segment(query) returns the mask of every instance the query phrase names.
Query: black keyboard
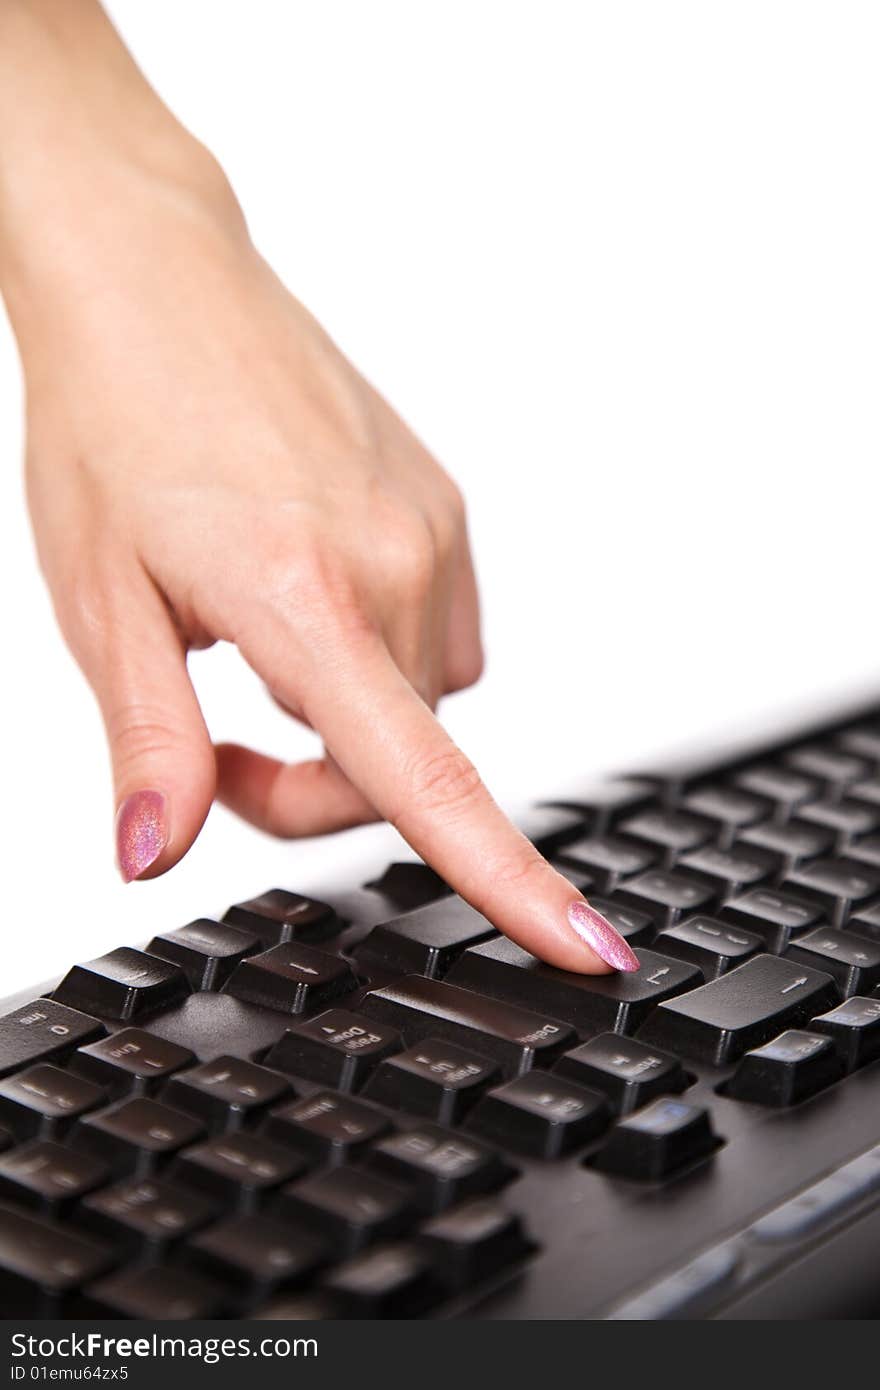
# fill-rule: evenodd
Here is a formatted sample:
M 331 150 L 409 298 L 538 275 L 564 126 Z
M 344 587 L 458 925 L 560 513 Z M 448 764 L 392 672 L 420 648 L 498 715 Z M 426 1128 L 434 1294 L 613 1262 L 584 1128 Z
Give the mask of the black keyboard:
M 870 1317 L 880 1312 L 880 707 L 776 742 L 670 771 L 622 778 L 536 806 L 522 828 L 624 934 L 641 961 L 637 973 L 587 978 L 548 967 L 502 936 L 420 862 L 393 864 L 358 889 L 341 882 L 314 894 L 276 888 L 208 917 L 75 966 L 36 994 L 9 1001 L 0 1022 L 0 1312 L 4 1317 L 243 1318 L 431 1317 L 656 1319 Z

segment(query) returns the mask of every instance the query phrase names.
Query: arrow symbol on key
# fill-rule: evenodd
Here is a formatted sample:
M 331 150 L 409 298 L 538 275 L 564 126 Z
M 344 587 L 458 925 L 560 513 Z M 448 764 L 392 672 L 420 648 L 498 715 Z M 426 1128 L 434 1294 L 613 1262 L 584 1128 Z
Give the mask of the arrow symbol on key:
M 789 992 L 807 983 L 807 977 L 800 977 L 787 986 L 782 988 L 781 993 L 784 994 Z
M 669 973 L 670 967 L 660 967 L 652 975 L 647 977 L 648 982 L 653 983 L 659 983 L 660 979 Z

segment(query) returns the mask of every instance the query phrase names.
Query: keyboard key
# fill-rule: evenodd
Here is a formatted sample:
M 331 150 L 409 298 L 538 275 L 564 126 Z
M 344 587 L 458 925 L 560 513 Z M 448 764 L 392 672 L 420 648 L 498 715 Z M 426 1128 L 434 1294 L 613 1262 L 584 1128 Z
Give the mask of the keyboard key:
M 368 1082 L 365 1093 L 370 1099 L 389 1108 L 400 1109 L 449 1125 L 456 1124 L 488 1088 L 501 1078 L 497 1065 L 476 1053 L 436 1039 L 427 1039 L 422 1043 L 383 1062 Z
M 340 1009 L 331 1009 L 287 1030 L 268 1052 L 265 1059 L 267 1066 L 348 1092 L 358 1090 L 379 1062 L 403 1047 L 402 1041 L 396 1031 L 373 1021 L 364 1015 Z
M 706 846 L 680 857 L 679 867 L 699 878 L 726 900 L 771 879 L 782 868 L 782 862 L 778 856 L 768 851 L 755 848 L 747 849 L 724 850 L 711 846 Z
M 621 905 L 611 899 L 590 894 L 590 904 L 608 920 L 631 947 L 649 945 L 656 932 L 655 922 L 649 915 Z
M 622 880 L 640 873 L 649 868 L 658 859 L 658 850 L 612 834 L 598 836 L 582 837 L 558 851 L 557 858 L 560 864 L 589 876 L 594 887 L 602 893 L 614 891 Z
M 428 1124 L 392 1135 L 373 1146 L 366 1160 L 369 1170 L 408 1189 L 420 1211 L 430 1214 L 436 1213 L 470 1197 L 497 1190 L 513 1177 L 513 1170 L 499 1155 L 471 1138 Z
M 108 1241 L 115 1248 L 121 1248 L 131 1256 L 145 1256 L 151 1259 L 163 1258 L 176 1245 L 215 1218 L 218 1213 L 217 1205 L 202 1195 L 181 1188 L 162 1178 L 124 1180 L 86 1197 L 80 1205 L 76 1218 L 83 1227 Z
M 553 854 L 561 846 L 583 834 L 586 827 L 584 816 L 575 810 L 547 805 L 534 805 L 512 814 L 513 821 L 530 842 L 545 856 Z
M 114 1261 L 114 1257 L 104 1244 L 50 1225 L 37 1217 L 0 1206 L 0 1303 L 4 1318 L 21 1317 L 51 1318 L 63 1314 L 65 1299 L 84 1284 L 102 1274 Z
M 786 893 L 764 888 L 749 891 L 726 904 L 719 912 L 720 919 L 738 926 L 742 926 L 762 940 L 766 950 L 775 953 L 784 952 L 793 934 L 800 934 L 822 922 L 824 913 L 821 907 Z
M 716 833 L 716 826 L 707 818 L 665 808 L 645 810 L 622 822 L 619 827 L 621 833 L 636 841 L 642 841 L 663 851 L 670 865 L 680 855 L 707 843 Z
M 171 1074 L 195 1063 L 195 1055 L 188 1049 L 137 1028 L 126 1028 L 80 1049 L 74 1055 L 69 1064 L 72 1070 L 103 1087 L 115 1098 L 124 1095 L 147 1095 L 158 1089 Z
M 32 1062 L 54 1058 L 105 1033 L 104 1025 L 94 1018 L 49 999 L 38 999 L 11 1012 L 0 1018 L 0 1077 L 5 1076 Z
M 360 1155 L 369 1143 L 387 1133 L 390 1128 L 389 1120 L 370 1105 L 338 1093 L 325 1091 L 291 1101 L 272 1111 L 265 1121 L 264 1132 L 269 1137 L 294 1148 L 318 1162 L 333 1166 L 342 1164 Z
M 717 900 L 717 892 L 702 880 L 677 872 L 651 870 L 628 882 L 626 887 L 617 892 L 616 899 L 619 903 L 645 913 L 652 918 L 659 929 L 672 925 L 682 916 L 702 911 L 711 912 Z
M 174 964 L 182 969 L 194 991 L 219 989 L 229 977 L 237 964 L 247 956 L 265 949 L 255 934 L 209 919 L 201 918 L 171 932 L 153 937 L 147 948 L 147 952 Z
M 575 1039 L 572 1030 L 554 1018 L 547 1018 L 473 993 L 450 984 L 414 976 L 366 995 L 361 1004 L 362 1011 L 399 1030 L 410 1044 L 436 1038 L 470 1048 L 499 1063 L 506 1074 L 515 1075 L 530 1068 L 535 1062 L 549 1062 Z
M 417 1317 L 438 1299 L 439 1292 L 427 1250 L 415 1244 L 398 1243 L 376 1247 L 354 1256 L 331 1271 L 323 1280 L 323 1287 L 333 1298 L 339 1317 L 360 1319 L 405 1318 Z
M 190 993 L 190 985 L 184 973 L 174 965 L 129 947 L 121 947 L 91 961 L 74 966 L 66 975 L 54 993 L 56 999 L 63 1004 L 114 1020 L 124 1022 L 143 1017 L 176 1004 Z
M 872 806 L 853 800 L 843 800 L 838 802 L 822 801 L 815 802 L 803 808 L 802 817 L 804 821 L 817 824 L 834 832 L 837 851 L 845 851 L 851 841 L 877 830 L 880 825 L 880 806 Z
M 338 1257 L 345 1258 L 372 1243 L 399 1235 L 414 1222 L 416 1214 L 409 1197 L 404 1189 L 360 1168 L 344 1167 L 316 1173 L 285 1187 L 279 1197 L 279 1212 L 284 1219 L 300 1221 L 326 1240 Z
M 866 994 L 880 981 L 880 944 L 848 932 L 820 928 L 799 938 L 786 952 L 787 959 L 827 972 L 837 983 L 843 995 Z
M 880 1054 L 880 1000 L 853 996 L 833 1009 L 812 1019 L 809 1025 L 811 1031 L 824 1034 L 831 1038 L 847 1071 L 851 1071 L 876 1059 Z
M 302 1284 L 311 1276 L 324 1257 L 325 1251 L 319 1240 L 302 1229 L 290 1229 L 268 1215 L 242 1215 L 232 1217 L 197 1234 L 187 1243 L 186 1256 L 199 1271 L 221 1282 L 229 1281 L 238 1286 L 251 1298 L 263 1298 L 277 1291 Z
M 868 865 L 875 869 L 880 869 L 880 835 L 870 835 L 849 845 L 847 852 L 847 859 Z
M 841 926 L 850 911 L 857 910 L 880 892 L 880 873 L 875 873 L 865 866 L 842 858 L 828 858 L 815 861 L 796 870 L 785 880 L 783 887 L 804 900 L 815 903 L 826 912 L 834 926 Z
M 786 819 L 805 803 L 819 795 L 819 784 L 814 778 L 804 776 L 790 769 L 768 764 L 759 764 L 743 770 L 733 778 L 736 785 L 765 798 L 775 804 L 777 817 Z
M 875 807 L 880 805 L 880 776 L 874 776 L 854 784 L 849 790 L 849 794 L 855 802 L 863 802 Z
M 265 948 L 293 941 L 321 941 L 338 932 L 342 925 L 332 907 L 316 899 L 279 889 L 273 889 L 257 897 L 230 907 L 224 915 L 223 922 L 257 936 Z
M 238 1130 L 289 1093 L 290 1087 L 285 1078 L 263 1066 L 230 1055 L 226 1055 L 173 1076 L 162 1091 L 163 1103 L 199 1118 L 211 1132 L 225 1132 Z
M 365 888 L 379 893 L 394 904 L 400 913 L 408 913 L 451 893 L 450 888 L 436 872 L 423 862 L 391 862 L 380 877 L 364 884 Z
M 855 726 L 836 735 L 834 742 L 846 750 L 870 762 L 880 765 L 880 724 L 865 723 Z
M 288 942 L 246 959 L 239 964 L 224 988 L 225 992 L 241 1000 L 294 1015 L 324 1005 L 354 989 L 357 982 L 351 969 L 343 959 L 320 950 L 294 942 Z
M 707 1109 L 675 1099 L 661 1098 L 619 1122 L 612 1131 L 606 1143 L 592 1162 L 597 1169 L 618 1176 L 643 1180 L 658 1180 L 685 1166 L 705 1157 L 717 1149 L 719 1142 L 712 1129 Z
M 609 782 L 595 782 L 576 788 L 570 795 L 566 794 L 545 804 L 550 807 L 577 811 L 587 823 L 591 834 L 603 834 L 621 819 L 640 810 L 657 799 L 657 786 L 649 781 L 633 779 L 623 779 Z
M 570 883 L 578 894 L 587 895 L 594 885 L 594 880 L 589 874 L 582 870 L 576 868 L 572 865 L 563 863 L 556 859 L 547 860 L 557 872 Z
M 108 1163 L 118 1172 L 144 1176 L 150 1174 L 178 1151 L 202 1137 L 204 1127 L 199 1120 L 149 1098 L 131 1098 L 102 1111 L 80 1118 L 72 1133 L 72 1141 L 78 1149 L 92 1153 Z
M 694 916 L 660 933 L 655 943 L 658 950 L 667 956 L 686 961 L 698 968 L 706 981 L 716 978 L 739 965 L 752 956 L 764 950 L 764 943 L 757 935 L 710 917 Z
M 254 1212 L 273 1190 L 301 1175 L 307 1166 L 305 1157 L 260 1135 L 245 1132 L 213 1137 L 180 1153 L 174 1161 L 171 1171 L 172 1179 L 220 1202 L 226 1210 L 239 1210 L 246 1213 Z
M 638 1033 L 642 1041 L 664 1047 L 677 1054 L 721 1066 L 738 1059 L 743 1053 L 769 1040 L 788 1027 L 796 1027 L 837 1002 L 837 990 L 829 975 L 771 955 L 757 955 L 727 974 L 684 995 L 660 1004 Z
M 106 1102 L 107 1097 L 100 1087 L 70 1074 L 51 1064 L 39 1063 L 0 1082 L 0 1124 L 20 1139 L 36 1137 L 47 1139 L 59 1138 L 78 1116 Z
M 732 1078 L 725 1088 L 725 1093 L 736 1099 L 772 1107 L 787 1107 L 801 1102 L 840 1078 L 843 1074 L 843 1066 L 830 1038 L 802 1030 L 788 1030 L 764 1045 L 748 1052 L 742 1057 Z
M 89 1155 L 78 1153 L 54 1141 L 36 1140 L 20 1146 L 0 1157 L 0 1199 L 32 1208 L 47 1216 L 65 1215 L 79 1199 L 107 1181 L 111 1174 L 105 1164 Z
M 150 1267 L 122 1271 L 92 1285 L 86 1291 L 83 1313 L 87 1316 L 134 1319 L 152 1322 L 219 1318 L 229 1313 L 228 1295 L 215 1283 L 187 1270 L 155 1265 Z
M 428 1251 L 437 1278 L 450 1289 L 461 1289 L 486 1279 L 497 1272 L 505 1271 L 533 1251 L 534 1245 L 526 1236 L 519 1216 L 505 1209 L 493 1198 L 478 1198 L 433 1217 L 422 1226 L 416 1238 L 419 1244 Z
M 640 969 L 597 977 L 565 972 L 542 962 L 504 936 L 467 951 L 449 976 L 456 985 L 515 1004 L 531 1003 L 553 1018 L 565 1020 L 581 1033 L 632 1032 L 658 1002 L 702 982 L 701 973 L 693 965 L 645 950 L 639 950 Z
M 875 942 L 880 942 L 880 902 L 860 909 L 858 913 L 848 918 L 847 923 L 847 931 Z
M 542 1159 L 555 1159 L 585 1145 L 608 1127 L 609 1111 L 604 1097 L 564 1078 L 556 1069 L 555 1074 L 533 1071 L 503 1084 L 484 1096 L 469 1119 L 469 1129 L 504 1148 Z
M 410 974 L 417 973 L 434 979 L 444 975 L 457 956 L 467 947 L 496 934 L 490 922 L 460 898 L 450 896 L 406 915 L 375 927 L 355 949 L 355 956 L 362 971 L 369 975 L 384 972 Z
M 678 1058 L 659 1050 L 652 1049 L 632 1039 L 624 1039 L 613 1033 L 604 1033 L 563 1055 L 553 1066 L 554 1074 L 571 1078 L 589 1090 L 603 1095 L 614 1113 L 627 1115 L 661 1094 L 677 1094 L 686 1089 L 689 1081 Z
M 824 783 L 832 791 L 839 791 L 848 784 L 868 775 L 871 770 L 870 765 L 862 759 L 829 744 L 811 744 L 802 746 L 784 754 L 784 762 L 795 770 Z
M 799 819 L 782 824 L 770 820 L 741 831 L 736 843 L 742 847 L 749 846 L 768 850 L 777 855 L 784 870 L 788 872 L 807 861 L 829 853 L 835 844 L 835 833 L 831 829 Z
M 773 812 L 773 804 L 766 799 L 732 786 L 707 784 L 694 790 L 684 798 L 683 804 L 687 810 L 714 822 L 722 843 L 727 844 L 735 833 L 766 820 Z

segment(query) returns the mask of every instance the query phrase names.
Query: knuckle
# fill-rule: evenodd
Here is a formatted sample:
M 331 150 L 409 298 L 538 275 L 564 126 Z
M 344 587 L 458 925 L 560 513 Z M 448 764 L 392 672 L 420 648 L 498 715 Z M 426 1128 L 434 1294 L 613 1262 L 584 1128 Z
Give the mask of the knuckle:
M 423 755 L 413 761 L 409 769 L 408 788 L 413 804 L 433 814 L 447 817 L 466 812 L 479 802 L 484 793 L 481 779 L 476 768 L 461 750 L 453 746 L 447 749 Z

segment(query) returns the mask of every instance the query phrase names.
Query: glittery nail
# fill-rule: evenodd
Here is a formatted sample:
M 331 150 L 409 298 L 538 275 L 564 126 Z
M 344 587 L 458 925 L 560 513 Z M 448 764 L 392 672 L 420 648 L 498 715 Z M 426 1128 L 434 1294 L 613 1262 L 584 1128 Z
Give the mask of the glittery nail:
M 610 922 L 583 900 L 572 902 L 568 909 L 568 920 L 574 930 L 604 961 L 615 969 L 623 971 L 634 971 L 639 969 L 639 960 Z
M 144 790 L 132 794 L 120 805 L 116 822 L 116 837 L 118 864 L 125 883 L 136 879 L 158 858 L 168 841 L 165 797 L 156 790 Z

